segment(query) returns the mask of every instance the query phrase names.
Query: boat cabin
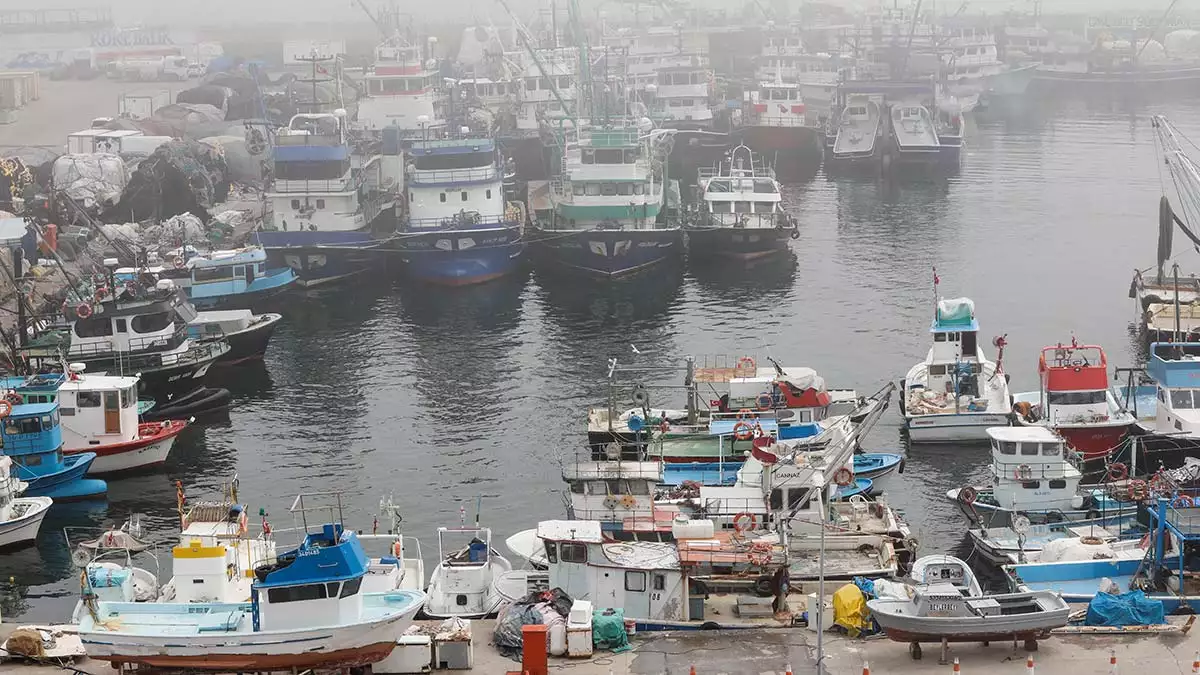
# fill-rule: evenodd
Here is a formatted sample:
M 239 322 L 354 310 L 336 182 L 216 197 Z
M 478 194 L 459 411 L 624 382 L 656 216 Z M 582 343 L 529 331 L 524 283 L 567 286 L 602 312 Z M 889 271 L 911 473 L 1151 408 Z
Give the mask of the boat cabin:
M 1190 437 L 1200 435 L 1200 357 L 1196 356 L 1200 343 L 1153 343 L 1150 347 L 1150 357 L 1146 372 L 1155 380 L 1157 400 L 1155 424 L 1157 431 Z
M 780 224 L 782 201 L 779 185 L 770 169 L 747 146 L 739 145 L 715 168 L 700 169 L 698 173 L 698 185 L 702 191 L 702 210 L 711 226 L 774 229 Z
M 1044 348 L 1039 361 L 1039 373 L 1041 384 L 1040 416 L 1052 425 L 1105 422 L 1109 420 L 1110 415 L 1107 359 L 1102 347 L 1091 345 L 1080 345 L 1073 339 L 1070 345 L 1061 344 Z
M 91 446 L 107 445 L 132 441 L 139 436 L 137 401 L 138 376 L 128 377 L 84 374 L 85 364 L 77 363 L 69 366 L 66 374 L 59 373 L 43 374 L 7 382 L 5 386 L 10 387 L 28 403 L 41 403 L 58 402 L 60 415 L 68 419 L 62 430 L 64 447 L 71 449 L 87 449 Z
M 10 414 L 0 421 L 0 450 L 13 461 L 16 477 L 25 481 L 59 472 L 63 466 L 63 441 L 59 407 L 57 402 L 43 403 L 26 403 L 12 406 Z
M 364 95 L 359 102 L 358 120 L 370 128 L 379 129 L 394 126 L 412 133 L 444 125 L 444 121 L 436 119 L 436 88 L 440 78 L 432 63 L 424 60 L 420 45 L 411 44 L 398 37 L 386 41 L 376 48 L 374 63 L 364 74 Z
M 144 274 L 153 279 L 168 278 L 182 288 L 192 302 L 201 305 L 229 296 L 266 291 L 270 288 L 285 286 L 295 278 L 295 272 L 287 267 L 276 270 L 268 270 L 266 252 L 262 247 L 254 246 L 231 250 L 220 250 L 202 253 L 190 246 L 167 253 L 167 264 L 143 268 L 126 267 L 117 269 L 115 275 L 118 282 L 139 281 Z
M 664 481 L 664 471 L 661 461 L 577 461 L 563 466 L 562 476 L 567 485 L 567 512 L 570 519 L 600 522 L 602 528 L 608 530 L 632 530 L 635 523 L 655 522 L 655 513 L 653 495 L 656 486 Z
M 987 429 L 992 451 L 992 480 L 995 500 L 1002 509 L 1013 511 L 1066 511 L 1081 508 L 1084 499 L 1077 494 L 1082 474 L 1072 456 L 1068 455 L 1064 439 L 1045 426 L 1022 426 L 1018 427 L 993 427 Z
M 750 126 L 785 127 L 802 127 L 807 125 L 806 107 L 798 84 L 791 84 L 762 82 L 757 90 L 746 92 L 743 110 L 743 124 Z
M 269 536 L 255 537 L 248 533 L 247 506 L 228 502 L 197 501 L 189 505 L 181 518 L 181 528 L 177 546 L 172 547 L 172 566 L 171 601 L 184 603 L 215 602 L 240 603 L 250 601 L 255 565 L 275 558 L 275 543 Z
M 329 523 L 323 525 L 320 532 L 308 534 L 297 548 L 278 555 L 274 560 L 266 563 L 255 562 L 252 592 L 254 631 L 301 630 L 317 625 L 351 625 L 361 620 L 363 603 L 361 587 L 369 562 L 354 532 L 345 530 L 341 524 Z
M 978 378 L 982 371 L 982 360 L 977 342 L 979 326 L 975 317 L 974 303 L 968 298 L 938 300 L 930 331 L 934 342 L 927 356 L 926 363 L 928 371 L 926 386 L 928 390 L 963 396 L 980 397 L 982 389 Z
M 165 352 L 183 347 L 186 351 L 186 334 L 182 328 L 195 316 L 195 309 L 169 280 L 164 280 L 151 292 L 135 294 L 133 299 L 114 300 L 111 296 L 97 308 L 85 303 L 75 308 L 71 322 L 71 338 L 68 356 L 83 359 L 119 353 Z M 129 297 L 129 292 L 123 292 L 124 299 Z

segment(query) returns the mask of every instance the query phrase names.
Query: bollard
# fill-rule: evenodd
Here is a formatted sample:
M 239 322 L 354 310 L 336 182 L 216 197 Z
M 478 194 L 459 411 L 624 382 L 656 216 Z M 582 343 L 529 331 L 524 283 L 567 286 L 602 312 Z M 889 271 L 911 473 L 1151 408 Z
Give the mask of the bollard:
M 1118 675 L 1118 671 L 1117 658 L 1115 654 L 1115 650 L 1110 649 L 1110 668 L 1109 675 Z
M 958 675 L 961 673 L 960 665 L 958 657 L 955 657 L 953 664 L 953 674 Z
M 1026 668 L 1026 675 L 1035 675 L 1034 660 L 1032 654 L 1027 655 Z

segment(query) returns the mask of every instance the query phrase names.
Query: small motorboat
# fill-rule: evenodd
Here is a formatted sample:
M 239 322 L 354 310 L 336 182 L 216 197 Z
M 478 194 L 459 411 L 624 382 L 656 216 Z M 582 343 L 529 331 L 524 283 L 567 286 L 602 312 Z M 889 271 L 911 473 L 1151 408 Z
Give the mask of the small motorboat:
M 205 311 L 198 312 L 188 325 L 189 336 L 199 341 L 214 340 L 225 340 L 229 346 L 229 351 L 218 360 L 219 365 L 232 365 L 249 360 L 262 358 L 277 324 L 282 317 L 279 313 L 253 314 L 249 309 L 235 310 Z
M 922 658 L 920 643 L 977 642 L 985 643 L 1024 639 L 1027 651 L 1036 651 L 1036 640 L 1048 637 L 1051 631 L 1068 623 L 1070 608 L 1055 592 L 1043 591 L 964 597 L 959 587 L 949 582 L 915 587 L 910 599 L 873 599 L 867 603 L 873 617 L 891 640 L 909 643 L 913 660 Z
M 919 557 L 912 565 L 910 575 L 914 581 L 921 585 L 929 585 L 937 583 L 949 584 L 959 589 L 963 596 L 969 598 L 981 597 L 983 593 L 982 589 L 968 563 L 958 558 L 942 554 Z
M 869 495 L 874 496 L 886 492 L 890 477 L 895 474 L 903 474 L 905 465 L 903 455 L 888 453 L 862 453 L 854 455 L 853 462 L 853 471 L 856 477 L 869 479 L 873 482 Z
M 438 528 L 439 555 L 441 561 L 432 573 L 423 610 L 430 618 L 484 618 L 497 611 L 503 599 L 495 587 L 502 574 L 512 570 L 510 562 L 492 548 L 490 528 L 464 526 L 454 528 Z M 469 542 L 466 546 L 451 553 L 446 553 L 450 540 L 468 536 Z
M 833 500 L 847 500 L 851 497 L 858 495 L 866 496 L 873 493 L 873 480 L 865 478 L 855 478 L 853 482 L 848 485 L 838 487 Z
M 99 551 L 107 549 L 120 549 L 135 553 L 143 552 L 152 548 L 153 544 L 143 540 L 144 531 L 141 522 L 142 514 L 132 514 L 128 520 L 119 527 L 111 527 L 96 537 L 80 541 L 75 544 L 75 549 L 83 549 L 86 555 L 93 556 Z M 71 533 L 67 531 L 68 541 Z
M 1060 540 L 1084 537 L 1095 538 L 1105 542 L 1116 541 L 1119 537 L 1114 531 L 1096 524 L 1090 525 L 1076 525 L 1064 523 L 1052 525 L 1027 525 L 1021 522 L 1022 533 L 1011 527 L 973 528 L 968 531 L 976 552 L 991 562 L 999 565 L 1030 560 L 1034 559 L 1047 547 Z M 1130 514 L 1122 521 L 1115 525 L 1134 525 L 1134 514 Z
M 148 412 L 142 415 L 142 421 L 147 422 L 156 422 L 165 420 L 188 419 L 192 417 L 215 414 L 228 408 L 232 397 L 228 389 L 220 388 L 198 387 L 190 392 L 173 398 L 161 400 Z
M 50 497 L 20 497 L 27 485 L 12 475 L 13 462 L 8 456 L 0 456 L 0 548 L 17 547 L 36 540 L 41 524 L 53 501 Z

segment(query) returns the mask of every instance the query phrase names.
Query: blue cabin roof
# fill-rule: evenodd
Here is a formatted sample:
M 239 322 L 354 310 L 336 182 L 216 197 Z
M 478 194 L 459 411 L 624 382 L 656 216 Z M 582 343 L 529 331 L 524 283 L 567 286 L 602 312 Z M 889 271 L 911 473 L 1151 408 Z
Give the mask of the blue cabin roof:
M 350 155 L 350 149 L 343 145 L 277 145 L 274 150 L 274 159 L 275 163 L 294 161 L 343 161 L 348 159 Z
M 364 576 L 368 567 L 368 559 L 354 531 L 347 531 L 339 524 L 325 524 L 319 534 L 309 534 L 298 548 L 277 556 L 278 565 L 254 583 L 255 588 L 269 588 L 348 580 Z
M 932 321 L 930 333 L 979 331 L 979 327 L 978 322 L 973 316 L 965 319 L 943 319 L 938 316 Z
M 1176 348 L 1200 349 L 1200 343 L 1191 342 L 1181 343 L 1152 343 L 1150 350 L 1150 358 L 1147 368 L 1148 374 L 1156 381 L 1159 386 L 1167 388 L 1200 388 L 1200 357 L 1196 357 L 1185 354 L 1180 358 L 1164 358 L 1163 353 L 1172 356 Z
M 14 406 L 9 418 L 21 418 L 45 415 L 49 414 L 58 408 L 58 403 L 35 403 L 33 404 L 25 404 Z
M 489 137 L 472 138 L 445 139 L 422 141 L 414 141 L 410 149 L 410 154 L 414 156 L 465 154 L 480 152 L 492 152 L 494 148 L 494 141 Z
M 17 377 L 5 378 L 0 386 L 15 389 L 21 392 L 56 392 L 66 381 L 67 377 L 64 373 L 37 374 L 28 378 L 21 378 Z

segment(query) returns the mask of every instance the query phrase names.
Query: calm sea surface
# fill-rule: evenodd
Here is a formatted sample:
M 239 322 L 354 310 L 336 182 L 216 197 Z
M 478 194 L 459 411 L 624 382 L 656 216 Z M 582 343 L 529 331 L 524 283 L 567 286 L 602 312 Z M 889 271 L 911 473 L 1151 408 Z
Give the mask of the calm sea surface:
M 789 257 L 750 269 L 716 266 L 606 285 L 524 275 L 474 289 L 416 289 L 396 281 L 365 283 L 290 299 L 264 364 L 240 366 L 220 378 L 237 399 L 228 421 L 185 432 L 162 473 L 112 481 L 107 504 L 55 506 L 35 547 L 0 556 L 0 609 L 28 620 L 67 620 L 78 586 L 61 531 L 62 526 L 119 523 L 131 512 L 144 513 L 154 540 L 167 547 L 177 532 L 175 480 L 181 481 L 190 499 L 218 498 L 222 483 L 237 474 L 242 499 L 278 528 L 292 524 L 286 510 L 299 491 L 344 491 L 349 523 L 368 530 L 380 498 L 391 493 L 404 512 L 404 531 L 422 540 L 428 565 L 436 557 L 435 527 L 457 524 L 462 506 L 473 519 L 477 502 L 499 539 L 563 513 L 558 461 L 583 444 L 586 407 L 604 401 L 606 358 L 649 367 L 690 354 L 769 354 L 785 364 L 814 366 L 833 387 L 855 387 L 865 393 L 900 377 L 925 354 L 932 301 L 931 268 L 937 266 L 943 295 L 973 297 L 984 336 L 1009 334 L 1005 365 L 1016 391 L 1034 388 L 1039 348 L 1075 336 L 1105 346 L 1112 365 L 1130 365 L 1138 351 L 1130 330 L 1135 308 L 1127 293 L 1133 269 L 1153 264 L 1160 183 L 1150 116 L 1164 112 L 1190 137 L 1200 141 L 1200 100 L 1179 100 L 1159 105 L 1072 101 L 976 117 L 958 176 L 934 180 L 878 182 L 816 178 L 786 188 L 802 232 Z M 909 450 L 906 471 L 890 500 L 903 509 L 926 552 L 961 547 L 965 526 L 944 491 L 986 477 L 986 448 L 918 447 Z M 902 448 L 895 404 L 864 445 L 880 452 Z M 1187 271 L 1200 268 L 1195 252 L 1185 249 L 1176 254 Z

